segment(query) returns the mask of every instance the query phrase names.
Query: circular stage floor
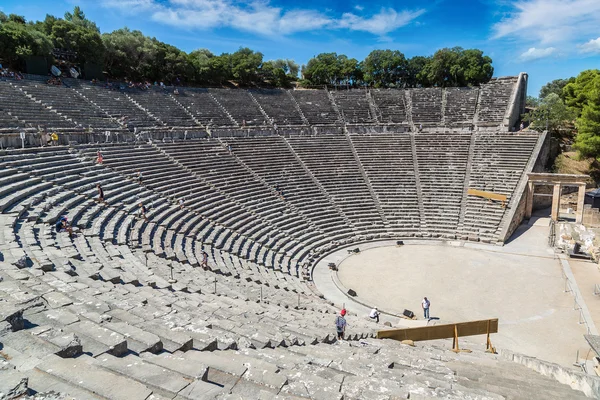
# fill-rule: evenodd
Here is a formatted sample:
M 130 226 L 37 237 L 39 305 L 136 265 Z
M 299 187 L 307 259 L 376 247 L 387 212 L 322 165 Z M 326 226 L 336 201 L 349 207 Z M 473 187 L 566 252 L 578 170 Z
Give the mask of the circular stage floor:
M 491 336 L 495 347 L 508 349 L 569 366 L 575 359 L 577 349 L 585 350 L 583 325 L 578 324 L 578 311 L 573 311 L 573 296 L 564 292 L 561 263 L 554 254 L 537 251 L 528 252 L 525 248 L 516 248 L 468 244 L 456 246 L 433 242 L 429 244 L 407 244 L 401 247 L 372 243 L 368 246 L 362 246 L 360 254 L 338 257 L 338 277 L 343 286 L 355 290 L 361 302 L 400 315 L 404 309 L 413 310 L 419 319 L 424 319 L 420 303 L 424 295 L 431 300 L 430 317 L 435 319 L 430 323 L 445 323 L 494 318 L 499 318 L 499 333 Z M 485 342 L 485 336 L 467 338 L 471 342 Z

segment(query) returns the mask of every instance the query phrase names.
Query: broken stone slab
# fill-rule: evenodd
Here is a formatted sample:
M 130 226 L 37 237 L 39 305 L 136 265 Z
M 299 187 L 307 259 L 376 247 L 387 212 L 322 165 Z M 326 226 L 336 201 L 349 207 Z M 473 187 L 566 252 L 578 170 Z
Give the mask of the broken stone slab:
M 189 378 L 198 379 L 206 381 L 208 374 L 208 366 L 198 362 L 191 363 L 180 355 L 175 354 L 171 354 L 164 352 L 157 355 L 146 352 L 139 354 L 141 358 L 148 362 L 179 373 Z
M 189 380 L 175 372 L 145 361 L 141 358 L 132 354 L 126 356 L 122 358 L 118 358 L 108 354 L 104 354 L 96 358 L 98 365 L 127 377 L 129 377 L 145 385 L 150 388 L 158 389 L 160 393 L 171 396 L 176 394 L 189 384 Z
M 198 380 L 193 382 L 188 386 L 182 390 L 174 400 L 186 400 L 190 399 L 199 400 L 204 400 L 215 399 L 220 394 L 224 393 L 224 389 L 218 385 L 206 382 L 201 380 Z
M 65 295 L 59 292 L 49 292 L 42 296 L 47 302 L 50 307 L 55 308 L 59 308 L 64 307 L 73 303 L 71 299 Z
M 57 355 L 64 358 L 71 358 L 76 356 L 82 353 L 82 346 L 78 336 L 73 333 L 59 332 L 52 332 L 55 334 L 53 336 L 49 336 L 47 340 L 60 348 L 60 351 L 56 352 Z M 43 337 L 52 331 L 47 332 L 39 336 Z
M 104 369 L 100 367 L 95 359 L 85 355 L 75 358 L 64 359 L 54 355 L 45 358 L 41 363 L 36 366 L 36 369 L 64 381 L 73 386 L 82 388 L 106 398 L 117 400 L 145 400 L 152 394 L 152 390 L 145 385 L 116 373 Z
M 145 331 L 135 326 L 120 322 L 109 322 L 104 325 L 105 327 L 126 337 L 128 346 L 129 349 L 139 354 L 140 353 L 146 351 L 153 353 L 159 353 L 163 348 L 163 343 L 157 335 Z
M 124 336 L 101 325 L 88 321 L 82 321 L 72 324 L 65 328 L 65 332 L 72 332 L 76 333 L 81 342 L 85 352 L 89 352 L 96 356 L 105 352 L 117 356 L 125 354 L 128 349 L 128 342 Z

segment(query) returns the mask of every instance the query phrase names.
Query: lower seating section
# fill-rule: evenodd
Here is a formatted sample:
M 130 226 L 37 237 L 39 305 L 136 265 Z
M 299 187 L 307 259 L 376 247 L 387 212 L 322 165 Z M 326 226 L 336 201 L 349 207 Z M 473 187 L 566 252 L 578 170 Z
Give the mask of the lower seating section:
M 404 123 L 408 122 L 407 117 L 407 112 L 405 104 L 405 90 L 385 89 L 376 89 L 371 91 L 371 95 L 379 112 L 379 123 Z
M 419 88 L 411 90 L 412 112 L 412 120 L 414 124 L 418 126 L 422 124 L 441 124 L 442 106 L 442 89 L 438 88 Z
M 350 124 L 365 123 L 371 123 L 376 121 L 370 110 L 370 105 L 366 90 L 357 90 L 349 90 L 333 91 L 332 94 L 345 122 Z
M 458 125 L 469 125 L 473 123 L 473 119 L 476 111 L 478 94 L 480 90 L 473 88 L 446 88 L 446 103 L 444 113 L 444 121 L 447 126 Z
M 293 207 L 294 212 L 299 213 L 308 219 L 315 230 L 321 232 L 324 236 L 334 240 L 343 241 L 352 237 L 352 230 L 324 192 L 317 186 L 283 138 L 275 136 L 253 139 L 240 139 L 227 141 L 232 147 L 233 153 L 275 191 L 279 191 L 282 198 Z
M 478 120 L 478 124 L 483 124 L 497 126 L 503 122 L 515 85 L 517 78 L 513 77 L 507 77 L 505 78 L 493 78 L 489 83 L 481 85 L 480 94 Z
M 471 135 L 459 134 L 448 135 L 430 134 L 418 134 L 414 136 L 422 197 L 423 219 L 421 226 L 422 234 L 427 235 L 448 237 L 452 238 L 456 235 L 464 190 L 464 183 L 470 145 Z
M 325 90 L 294 90 L 290 92 L 298 104 L 304 115 L 310 124 L 318 125 L 323 124 L 333 124 L 341 122 L 339 116 L 335 110 Z
M 469 182 L 469 188 L 507 195 L 508 200 L 506 205 L 510 205 L 511 198 L 531 157 L 531 150 L 537 143 L 538 135 L 491 134 L 483 135 L 476 136 Z M 461 228 L 462 238 L 476 237 L 487 241 L 495 238 L 503 227 L 501 221 L 509 208 L 505 208 L 501 202 L 490 201 L 486 199 L 469 195 L 467 199 L 463 224 Z
M 252 95 L 258 102 L 268 116 L 272 119 L 273 123 L 280 125 L 303 125 L 304 122 L 296 107 L 294 101 L 286 90 L 274 89 L 250 90 Z
M 316 137 L 310 140 L 300 137 L 287 139 L 293 150 L 314 177 L 317 183 L 340 209 L 348 220 L 349 224 L 363 234 L 386 232 L 380 213 L 374 204 L 374 200 L 369 190 L 367 183 L 363 178 L 347 138 L 341 135 L 331 135 L 327 137 Z
M 264 126 L 269 124 L 265 116 L 261 111 L 259 107 L 247 91 L 242 90 L 222 89 L 210 89 L 209 93 L 224 107 L 239 126 Z
M 334 321 L 339 310 L 314 291 L 313 285 L 281 269 L 287 244 L 294 244 L 297 253 L 309 252 L 331 238 L 354 240 L 354 234 L 378 233 L 384 226 L 369 190 L 374 191 L 392 230 L 408 222 L 405 213 L 394 215 L 392 204 L 415 204 L 408 187 L 422 185 L 424 209 L 436 199 L 425 174 L 440 182 L 437 199 L 441 202 L 465 179 L 467 152 L 472 151 L 470 186 L 507 193 L 516 185 L 539 137 L 532 135 L 401 134 L 363 136 L 271 137 L 188 141 L 159 145 L 103 144 L 104 164 L 95 164 L 96 145 L 0 151 L 0 393 L 21 387 L 17 396 L 115 400 L 274 398 L 305 399 L 385 399 L 412 398 L 491 399 L 512 398 L 585 399 L 584 395 L 501 355 L 484 353 L 482 345 L 470 354 L 449 352 L 450 342 L 414 346 L 372 338 L 381 325 L 349 309 L 344 342 L 336 339 Z M 57 232 L 53 224 L 65 214 L 75 232 Z M 104 188 L 104 202 L 98 201 L 97 183 Z M 139 202 L 147 206 L 146 215 L 139 214 Z M 201 266 L 204 251 L 208 255 L 206 267 Z M 437 216 L 426 211 L 425 216 L 437 222 Z M 143 172 L 141 182 L 135 175 L 138 169 Z M 266 227 L 251 233 L 253 226 Z M 420 230 L 431 228 L 429 221 Z
M 420 230 L 419 200 L 417 195 L 415 173 L 410 135 L 388 134 L 378 134 L 377 136 L 361 135 L 350 135 L 351 139 L 368 178 L 377 196 L 382 209 L 390 224 L 390 231 L 396 233 L 412 236 Z

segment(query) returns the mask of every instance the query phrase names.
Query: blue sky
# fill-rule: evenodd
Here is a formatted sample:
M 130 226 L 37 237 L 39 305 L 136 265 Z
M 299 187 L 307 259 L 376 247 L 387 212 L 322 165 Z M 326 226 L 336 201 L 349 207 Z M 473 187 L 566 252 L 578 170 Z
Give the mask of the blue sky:
M 274 0 L 52 0 L 0 0 L 0 11 L 23 15 L 29 20 L 43 19 L 48 12 L 59 17 L 79 4 L 90 19 L 94 20 L 104 33 L 124 26 L 141 31 L 189 52 L 198 48 L 209 48 L 213 53 L 232 52 L 243 46 L 262 52 L 266 59 L 290 58 L 301 64 L 320 52 L 336 52 L 362 60 L 373 49 L 392 49 L 402 51 L 407 57 L 432 54 L 439 48 L 456 46 L 481 49 L 492 58 L 496 76 L 516 75 L 520 72 L 529 72 L 529 93 L 536 96 L 541 86 L 550 80 L 574 76 L 584 69 L 600 68 L 600 0 L 441 0 L 427 1 L 405 0 L 401 1 L 373 0 L 324 1 L 308 0 L 297 2 Z

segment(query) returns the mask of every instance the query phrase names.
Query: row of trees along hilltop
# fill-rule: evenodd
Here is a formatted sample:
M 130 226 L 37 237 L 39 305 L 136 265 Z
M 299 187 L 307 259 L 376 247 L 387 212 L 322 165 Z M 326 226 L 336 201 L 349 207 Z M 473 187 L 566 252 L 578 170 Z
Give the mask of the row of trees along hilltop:
M 7 15 L 0 11 L 0 60 L 6 65 L 23 70 L 27 57 L 36 56 L 51 58 L 55 48 L 75 54 L 74 64 L 80 66 L 90 63 L 102 66 L 102 70 L 111 78 L 139 81 L 160 81 L 202 85 L 221 85 L 230 80 L 242 85 L 267 84 L 278 87 L 289 87 L 294 80 L 305 86 L 318 85 L 339 85 L 387 87 L 469 86 L 487 82 L 493 75 L 492 59 L 476 49 L 448 48 L 440 49 L 432 56 L 416 56 L 408 59 L 399 50 L 373 50 L 362 62 L 337 53 L 323 53 L 311 58 L 302 68 L 292 59 L 283 59 L 264 61 L 262 53 L 241 47 L 237 52 L 217 55 L 206 49 L 200 49 L 187 53 L 175 47 L 148 36 L 139 31 L 122 28 L 109 33 L 101 33 L 97 25 L 86 17 L 81 8 L 75 7 L 72 13 L 68 11 L 62 19 L 48 14 L 43 21 L 26 21 L 24 17 L 15 14 Z M 297 79 L 300 71 L 302 78 Z

